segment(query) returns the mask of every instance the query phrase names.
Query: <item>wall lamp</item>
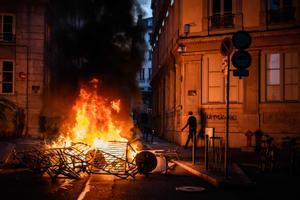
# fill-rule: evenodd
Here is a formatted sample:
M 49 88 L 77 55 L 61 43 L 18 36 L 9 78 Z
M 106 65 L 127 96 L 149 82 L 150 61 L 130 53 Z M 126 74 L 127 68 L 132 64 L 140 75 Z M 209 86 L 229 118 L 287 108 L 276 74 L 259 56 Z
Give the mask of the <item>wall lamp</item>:
M 185 52 L 186 50 L 186 46 L 182 44 L 179 44 L 177 51 L 178 52 Z

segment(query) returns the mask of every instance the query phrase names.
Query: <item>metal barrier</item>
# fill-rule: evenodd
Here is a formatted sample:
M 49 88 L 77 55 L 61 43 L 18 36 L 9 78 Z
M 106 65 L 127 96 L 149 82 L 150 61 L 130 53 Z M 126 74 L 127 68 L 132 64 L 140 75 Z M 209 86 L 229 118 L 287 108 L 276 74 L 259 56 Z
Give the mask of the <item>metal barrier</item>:
M 262 136 L 260 149 L 258 153 L 259 153 L 259 167 L 260 171 L 266 172 L 267 171 L 272 171 L 277 167 L 278 161 L 278 149 L 275 144 L 274 142 L 274 138 L 266 134 Z
M 209 137 L 207 134 L 205 137 L 205 166 L 206 170 L 209 170 L 216 171 L 220 172 L 224 170 L 224 144 L 223 139 L 222 137 L 218 137 L 212 136 L 214 137 Z
M 61 175 L 68 178 L 80 179 L 80 172 L 95 173 L 102 173 L 114 175 L 123 178 L 127 178 L 129 175 L 133 177 L 138 171 L 137 166 L 134 161 L 136 153 L 132 147 L 127 142 L 107 142 L 107 148 L 91 148 L 90 146 L 83 143 L 77 143 L 73 144 L 69 147 L 57 148 L 34 148 L 25 151 L 15 152 L 15 157 L 21 163 L 35 172 L 42 173 L 46 172 L 52 179 L 54 179 Z M 129 152 L 134 154 L 131 159 L 129 155 L 128 157 Z
M 280 145 L 279 158 L 279 167 L 284 170 L 286 170 L 291 174 L 300 173 L 300 137 L 283 137 Z

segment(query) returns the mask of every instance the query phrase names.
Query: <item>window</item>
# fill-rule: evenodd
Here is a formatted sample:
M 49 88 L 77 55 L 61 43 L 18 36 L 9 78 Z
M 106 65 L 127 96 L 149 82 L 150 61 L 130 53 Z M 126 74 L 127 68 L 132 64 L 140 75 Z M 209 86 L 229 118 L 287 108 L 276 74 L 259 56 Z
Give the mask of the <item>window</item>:
M 293 0 L 270 0 L 270 10 L 279 10 L 281 8 L 292 7 L 293 3 Z
M 143 67 L 140 71 L 140 76 L 139 74 L 140 80 L 140 81 L 144 81 L 145 79 L 145 72 L 144 74 L 145 69 Z
M 281 97 L 280 92 L 280 54 L 272 54 L 268 56 L 267 61 L 267 99 L 270 100 L 280 100 Z
M 209 65 L 208 74 L 208 95 L 209 93 L 208 100 L 210 102 L 224 102 L 224 90 L 223 92 L 224 84 L 224 76 L 222 72 L 220 67 L 217 65 Z
M 293 6 L 293 0 L 269 0 L 268 9 L 268 23 L 272 24 L 277 23 L 281 23 L 285 22 L 294 21 L 295 19 L 295 9 Z
M 1 93 L 4 94 L 9 94 L 13 93 L 13 89 L 14 71 L 14 65 L 12 61 L 4 61 L 2 62 L 1 71 L 2 71 L 1 76 Z
M 152 68 L 148 68 L 148 80 L 150 81 L 152 77 Z
M 13 15 L 9 15 L 3 14 L 5 15 L 0 14 L 0 40 L 5 41 L 13 41 L 14 39 L 14 17 Z
M 224 72 L 222 70 L 222 56 L 215 54 L 210 54 L 212 55 L 207 55 L 203 57 L 202 78 L 203 89 L 202 96 L 202 103 L 225 103 L 226 93 L 226 76 L 224 76 Z M 238 77 L 234 77 L 232 72 L 230 72 L 230 94 L 229 98 L 231 103 L 241 103 L 243 100 L 242 81 Z M 232 70 L 234 68 L 231 64 Z
M 299 100 L 299 57 L 297 52 L 286 52 L 284 53 L 271 53 L 266 55 L 266 101 L 294 101 Z
M 212 6 L 212 15 L 210 18 L 210 24 L 211 28 L 229 28 L 233 27 L 233 23 L 232 4 L 232 0 L 213 0 L 212 3 L 211 8 Z
M 148 19 L 147 24 L 148 27 L 152 27 L 153 26 L 152 21 L 152 19 Z
M 148 50 L 148 60 L 152 60 L 152 50 Z

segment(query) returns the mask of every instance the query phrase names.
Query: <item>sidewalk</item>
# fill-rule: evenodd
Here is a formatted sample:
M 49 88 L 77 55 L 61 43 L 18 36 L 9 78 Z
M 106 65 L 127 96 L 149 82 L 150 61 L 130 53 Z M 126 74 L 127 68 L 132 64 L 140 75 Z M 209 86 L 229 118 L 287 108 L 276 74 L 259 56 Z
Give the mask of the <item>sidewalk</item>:
M 14 150 L 24 150 L 27 148 L 29 148 L 36 145 L 38 145 L 42 142 L 39 140 L 30 139 L 24 138 L 17 138 L 19 139 L 14 139 L 0 140 L 0 168 L 6 165 L 9 160 L 13 155 Z
M 0 142 L 0 167 L 4 166 L 6 164 L 10 157 L 12 153 L 14 148 L 15 148 L 15 144 L 7 142 Z
M 237 163 L 231 162 L 228 167 L 229 171 L 228 174 L 229 174 L 227 179 L 225 179 L 224 174 L 220 172 L 214 172 L 206 170 L 205 171 L 204 149 L 197 148 L 195 156 L 195 164 L 192 163 L 192 148 L 185 149 L 181 146 L 171 143 L 158 137 L 154 137 L 152 142 L 145 142 L 145 149 L 150 150 L 176 150 L 179 154 L 179 159 L 173 159 L 169 162 L 172 162 L 186 170 L 190 173 L 203 179 L 209 183 L 217 187 L 245 187 L 250 186 L 254 184 L 239 166 Z M 236 152 L 234 156 L 240 157 Z

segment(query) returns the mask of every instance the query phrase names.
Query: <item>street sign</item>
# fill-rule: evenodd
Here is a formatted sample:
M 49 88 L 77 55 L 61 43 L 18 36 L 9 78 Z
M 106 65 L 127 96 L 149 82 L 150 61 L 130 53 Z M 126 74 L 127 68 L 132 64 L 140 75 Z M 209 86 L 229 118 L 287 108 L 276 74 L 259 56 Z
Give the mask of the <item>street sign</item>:
M 237 50 L 239 51 L 236 51 L 233 55 L 231 60 L 233 65 L 237 68 L 240 69 L 244 69 L 248 68 L 251 64 L 251 56 L 247 51 L 241 50 Z
M 234 33 L 232 37 L 232 42 L 235 47 L 239 49 L 245 49 L 250 47 L 252 40 L 252 39 L 249 33 L 245 31 L 238 31 Z
M 19 77 L 21 80 L 25 80 L 26 78 L 26 73 L 24 72 L 19 72 Z
M 222 42 L 220 47 L 220 51 L 223 56 L 227 56 L 231 54 L 233 50 L 233 47 L 231 38 L 227 37 L 225 38 L 224 38 Z
M 249 75 L 249 71 L 244 69 L 240 70 L 233 70 L 233 76 L 246 77 L 250 76 Z

